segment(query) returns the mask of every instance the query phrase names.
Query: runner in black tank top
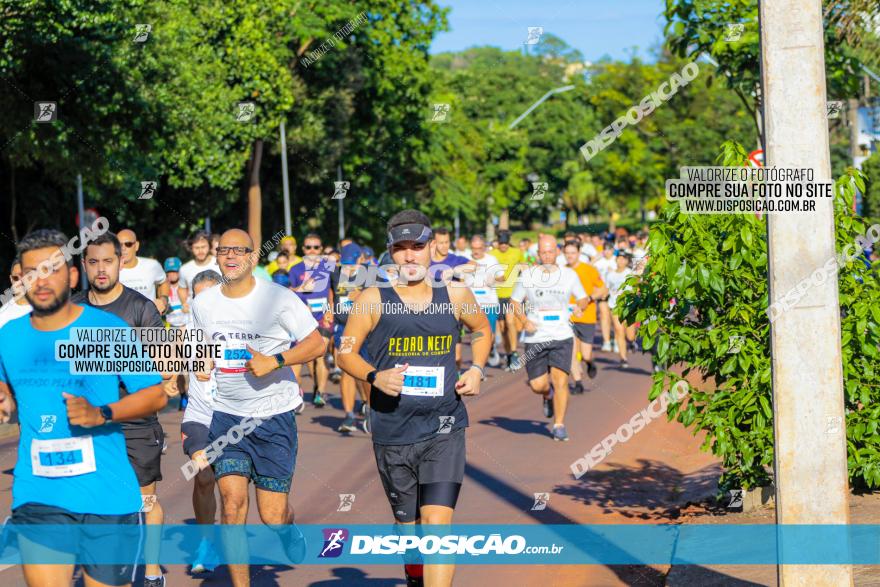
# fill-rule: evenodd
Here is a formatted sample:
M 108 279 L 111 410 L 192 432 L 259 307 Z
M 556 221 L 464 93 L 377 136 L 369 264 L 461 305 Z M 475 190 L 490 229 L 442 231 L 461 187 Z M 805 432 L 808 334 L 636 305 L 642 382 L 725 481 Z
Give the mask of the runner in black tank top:
M 422 311 L 411 311 L 393 288 L 381 288 L 382 314 L 366 341 L 368 352 L 376 369 L 380 371 L 407 364 L 411 367 L 425 367 L 422 375 L 406 375 L 404 393 L 391 397 L 373 386 L 370 397 L 373 442 L 382 445 L 400 445 L 417 443 L 441 434 L 449 434 L 467 426 L 467 413 L 462 398 L 456 393 L 455 386 L 458 379 L 455 358 L 455 346 L 459 341 L 459 325 L 451 307 L 447 288 L 431 288 L 433 295 L 432 303 Z
M 395 215 L 388 223 L 388 249 L 400 273 L 400 282 L 392 287 L 369 287 L 355 301 L 343 335 L 353 342 L 349 352 L 339 354 L 339 366 L 353 377 L 371 382 L 370 417 L 377 468 L 397 523 L 450 524 L 465 470 L 465 433 L 467 414 L 461 395 L 477 395 L 492 341 L 488 320 L 479 308 L 470 289 L 464 286 L 446 285 L 425 279 L 431 258 L 429 244 L 433 237 L 428 218 L 419 211 L 407 210 Z M 455 346 L 459 339 L 459 321 L 474 332 L 473 365 L 459 377 L 455 361 Z M 451 585 L 454 565 L 424 565 L 424 575 L 432 585 Z M 407 585 L 422 585 L 422 565 L 408 564 L 406 568 Z M 358 354 L 365 344 L 372 364 Z

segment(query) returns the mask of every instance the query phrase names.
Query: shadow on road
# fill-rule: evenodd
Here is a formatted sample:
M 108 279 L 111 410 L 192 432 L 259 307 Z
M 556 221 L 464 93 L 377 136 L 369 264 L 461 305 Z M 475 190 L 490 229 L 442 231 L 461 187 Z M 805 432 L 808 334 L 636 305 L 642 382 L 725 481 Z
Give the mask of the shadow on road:
M 534 496 L 526 494 L 483 468 L 468 464 L 465 473 L 472 481 L 481 485 L 499 498 L 523 510 L 539 524 L 577 524 L 577 522 L 549 507 L 545 510 L 531 511 L 531 507 L 534 502 Z M 651 567 L 642 565 L 604 565 L 616 575 L 623 582 L 628 585 L 651 586 L 664 586 L 665 574 Z M 602 550 L 607 553 L 619 553 L 621 560 L 628 554 L 626 550 L 607 541 Z M 592 538 L 599 540 L 598 535 Z
M 395 587 L 401 585 L 406 585 L 406 580 L 395 578 L 369 578 L 367 574 L 360 569 L 348 567 L 338 567 L 331 570 L 335 579 L 323 580 L 309 583 L 309 587 L 344 587 L 353 586 L 376 587 Z
M 667 522 L 678 518 L 682 506 L 689 502 L 700 502 L 715 493 L 720 470 L 716 464 L 689 475 L 658 461 L 640 459 L 637 467 L 606 463 L 607 469 L 588 471 L 577 483 L 559 486 L 555 489 L 556 493 L 569 496 L 587 505 L 595 505 L 603 508 L 603 513 L 615 513 L 629 518 Z
M 709 568 L 693 565 L 682 565 L 676 567 L 670 572 L 666 582 L 667 587 L 690 587 L 694 585 L 698 585 L 702 587 L 764 587 L 766 583 L 758 583 L 751 581 L 742 579 L 738 579 Z
M 509 432 L 520 434 L 536 434 L 547 437 L 549 435 L 547 423 L 535 420 L 515 419 L 502 416 L 493 416 L 492 418 L 479 421 L 480 424 L 497 427 Z

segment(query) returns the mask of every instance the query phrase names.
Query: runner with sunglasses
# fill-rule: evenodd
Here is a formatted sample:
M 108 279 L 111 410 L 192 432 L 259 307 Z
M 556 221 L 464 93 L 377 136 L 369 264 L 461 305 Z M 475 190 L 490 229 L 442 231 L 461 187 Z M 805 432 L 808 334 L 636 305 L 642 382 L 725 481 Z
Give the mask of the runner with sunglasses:
M 289 289 L 253 276 L 252 269 L 259 259 L 250 236 L 238 228 L 223 233 L 217 253 L 224 284 L 201 291 L 192 304 L 194 327 L 204 330 L 206 339 L 222 346 L 222 358 L 216 361 L 214 371 L 216 390 L 210 427 L 209 444 L 223 438 L 229 442 L 212 464 L 221 496 L 222 524 L 240 525 L 246 522 L 249 505 L 248 483 L 254 481 L 260 520 L 278 533 L 290 561 L 299 565 L 305 556 L 305 538 L 293 524 L 294 514 L 289 499 L 298 443 L 294 409 L 303 402 L 291 367 L 321 357 L 325 346 L 317 330 L 317 324 L 307 306 Z M 250 584 L 248 565 L 230 564 L 228 568 L 233 585 L 240 587 Z M 236 442 L 230 442 L 232 428 L 242 426 L 252 429 Z M 240 549 L 224 544 L 228 558 L 246 556 Z M 198 373 L 200 381 L 210 381 L 209 373 Z M 252 418 L 260 419 L 254 428 Z
M 119 278 L 122 284 L 142 294 L 155 304 L 160 314 L 164 314 L 168 308 L 169 286 L 162 265 L 154 259 L 137 256 L 140 244 L 134 231 L 130 229 L 123 229 L 116 234 L 121 246 L 123 263 Z
M 330 340 L 333 336 L 333 315 L 332 311 L 333 297 L 330 276 L 335 268 L 335 264 L 326 260 L 322 254 L 323 248 L 320 237 L 312 232 L 303 239 L 303 261 L 292 267 L 289 272 L 290 287 L 309 308 L 318 325 L 318 331 L 324 342 L 325 354 Z M 312 402 L 316 408 L 322 408 L 326 404 L 324 395 L 329 378 L 329 370 L 323 355 L 308 364 L 315 384 Z M 301 381 L 302 366 L 297 364 L 293 368 L 297 381 Z

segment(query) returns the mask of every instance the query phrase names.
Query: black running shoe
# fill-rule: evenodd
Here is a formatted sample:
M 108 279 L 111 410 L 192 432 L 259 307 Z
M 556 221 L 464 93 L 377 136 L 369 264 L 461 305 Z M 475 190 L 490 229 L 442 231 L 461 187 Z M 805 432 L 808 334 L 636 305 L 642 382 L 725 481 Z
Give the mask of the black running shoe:
M 581 381 L 577 381 L 571 389 L 571 393 L 575 395 L 579 395 L 584 393 L 584 388 Z
M 593 362 L 591 361 L 587 361 L 587 373 L 588 377 L 592 379 L 596 377 L 597 373 L 597 368 Z
M 549 393 L 543 397 L 543 413 L 546 418 L 552 418 L 554 414 L 553 401 L 553 389 L 551 385 L 551 389 Z
M 515 371 L 521 368 L 520 357 L 518 353 L 515 351 L 508 356 L 508 360 L 509 370 Z

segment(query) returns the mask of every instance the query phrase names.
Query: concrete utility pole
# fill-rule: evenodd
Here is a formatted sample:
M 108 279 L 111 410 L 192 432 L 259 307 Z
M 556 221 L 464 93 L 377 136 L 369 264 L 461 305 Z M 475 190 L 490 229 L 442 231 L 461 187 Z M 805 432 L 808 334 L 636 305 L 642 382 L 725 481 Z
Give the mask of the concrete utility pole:
M 282 160 L 282 177 L 284 216 L 285 230 L 285 235 L 292 235 L 291 207 L 290 200 L 286 143 L 286 131 L 284 121 L 282 121 L 279 128 Z
M 838 286 L 836 276 L 811 289 L 799 305 L 781 314 L 771 326 L 771 340 L 775 451 L 776 509 L 778 524 L 849 524 L 849 515 Z M 816 182 L 831 180 L 823 35 L 822 5 L 820 0 L 760 0 L 760 14 L 766 167 L 813 168 Z M 770 301 L 775 301 L 835 255 L 833 205 L 830 199 L 818 199 L 815 213 L 768 214 L 768 232 Z M 780 565 L 777 570 L 781 587 L 800 585 L 837 587 L 853 585 L 851 565 Z
M 344 198 L 337 199 L 338 207 L 338 236 L 340 243 L 345 237 L 345 229 L 344 206 Z M 342 181 L 341 165 L 337 165 L 337 181 Z

